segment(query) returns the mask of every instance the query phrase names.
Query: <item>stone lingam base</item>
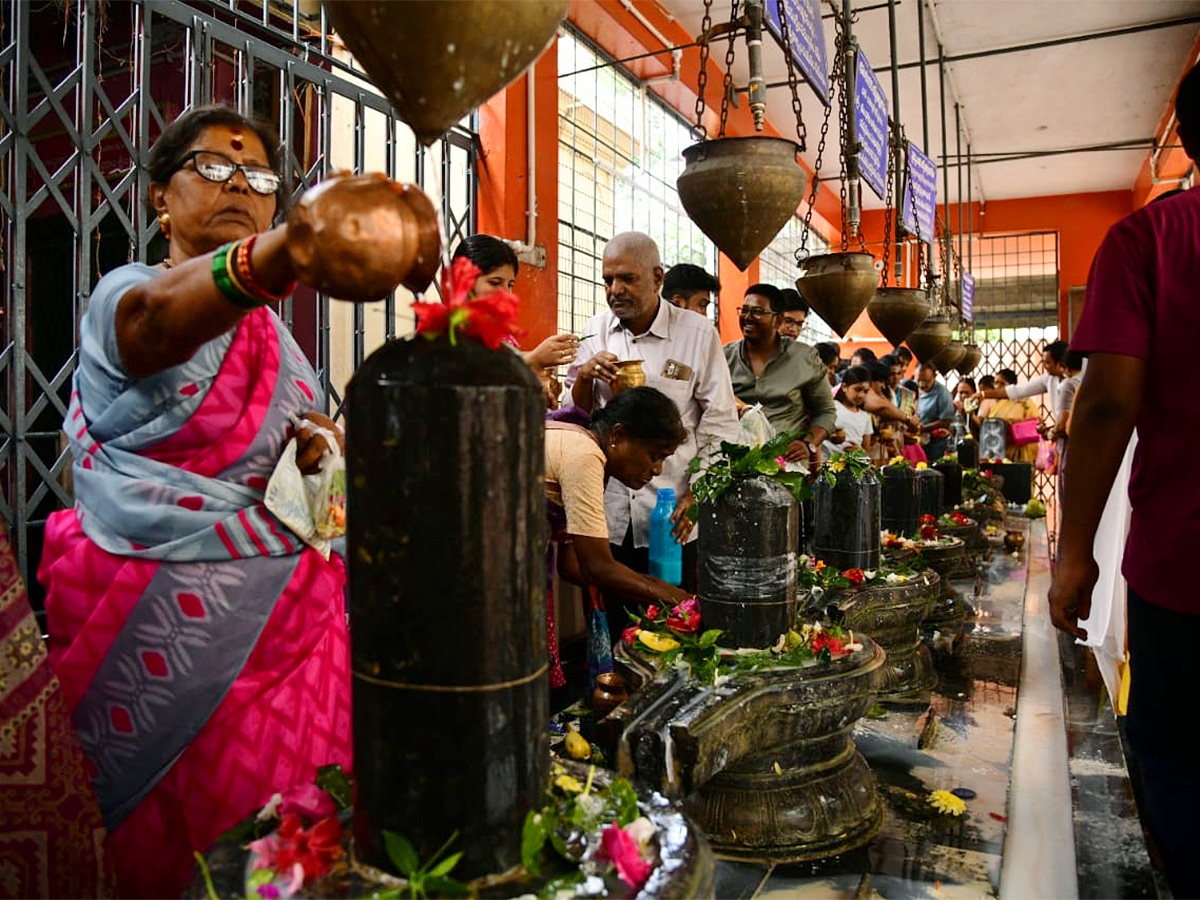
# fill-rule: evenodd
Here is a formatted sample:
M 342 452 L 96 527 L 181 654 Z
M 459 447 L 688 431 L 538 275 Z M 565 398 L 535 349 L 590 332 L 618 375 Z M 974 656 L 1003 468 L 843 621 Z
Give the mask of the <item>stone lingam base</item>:
M 921 559 L 925 565 L 939 573 L 944 580 L 975 578 L 975 562 L 967 552 L 964 541 L 960 538 L 947 536 L 935 545 L 920 546 Z
M 787 862 L 810 860 L 838 854 L 867 843 L 881 827 L 883 811 L 873 777 L 852 741 L 851 726 L 873 705 L 885 658 L 883 648 L 864 635 L 863 649 L 831 661 L 798 667 L 772 667 L 731 675 L 718 686 L 701 686 L 692 680 L 686 666 L 658 670 L 649 659 L 623 645 L 616 662 L 635 690 L 630 699 L 602 721 L 620 734 L 616 755 L 620 772 L 673 797 L 683 798 L 684 809 L 698 822 L 720 857 Z
M 594 874 L 571 885 L 558 881 L 554 897 L 667 898 L 705 898 L 713 896 L 715 864 L 707 838 L 680 808 L 660 794 L 640 790 L 638 811 L 655 825 L 658 863 L 639 892 L 620 881 L 615 873 Z M 325 877 L 305 884 L 296 897 L 356 898 L 397 889 L 397 896 L 408 896 L 408 881 L 359 864 L 355 858 L 351 823 L 352 811 L 342 813 L 344 856 Z M 548 885 L 574 872 L 563 860 L 544 860 L 540 876 L 534 876 L 521 867 L 501 875 L 483 877 L 467 883 L 473 897 L 504 898 L 522 895 L 539 895 Z M 204 856 L 217 898 L 242 898 L 247 896 L 246 878 L 251 858 L 244 841 L 222 838 Z M 583 784 L 590 778 L 596 787 L 606 787 L 616 774 L 611 771 L 560 759 L 556 763 Z M 208 900 L 212 896 L 198 871 L 183 897 Z
M 943 579 L 934 570 L 925 570 L 906 582 L 865 585 L 836 592 L 821 598 L 820 604 L 825 610 L 840 617 L 843 627 L 853 630 L 855 636 L 868 635 L 887 652 L 878 691 L 880 701 L 892 702 L 928 702 L 928 692 L 937 682 L 929 649 L 922 643 L 920 626 L 933 609 L 941 593 Z
M 950 525 L 940 521 L 937 526 L 939 532 L 945 536 L 957 538 L 963 541 L 967 554 L 976 555 L 989 551 L 988 541 L 979 523 L 975 520 L 968 517 L 968 522 L 960 525 Z

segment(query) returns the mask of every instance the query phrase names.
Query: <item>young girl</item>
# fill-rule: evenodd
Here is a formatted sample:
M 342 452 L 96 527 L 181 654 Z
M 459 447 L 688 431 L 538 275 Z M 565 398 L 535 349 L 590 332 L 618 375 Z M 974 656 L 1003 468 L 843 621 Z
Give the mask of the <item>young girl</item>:
M 840 452 L 851 449 L 860 448 L 870 451 L 873 440 L 873 424 L 871 415 L 862 408 L 870 389 L 871 374 L 864 366 L 851 366 L 843 375 L 841 383 L 834 396 L 837 408 L 836 428 L 845 432 L 845 440 L 838 445 L 826 440 L 824 445 L 826 452 Z

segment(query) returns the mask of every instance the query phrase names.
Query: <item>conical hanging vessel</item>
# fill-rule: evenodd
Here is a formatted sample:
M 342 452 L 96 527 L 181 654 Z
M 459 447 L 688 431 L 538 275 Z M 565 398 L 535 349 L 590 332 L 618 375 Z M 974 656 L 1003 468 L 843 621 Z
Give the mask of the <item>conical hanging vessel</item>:
M 931 362 L 942 375 L 946 375 L 955 370 L 967 351 L 965 346 L 959 339 L 951 339 L 943 349 L 934 356 Z
M 868 304 L 875 292 L 879 277 L 872 254 L 861 252 L 843 252 L 813 256 L 800 263 L 802 273 L 796 280 L 797 291 L 809 302 L 812 309 L 840 336 L 844 336 Z
M 965 347 L 964 355 L 955 368 L 964 377 L 969 375 L 976 367 L 982 359 L 982 352 L 978 345 L 969 342 Z
M 926 293 L 921 290 L 897 287 L 881 287 L 876 290 L 867 307 L 868 316 L 880 331 L 894 346 L 898 346 L 904 341 L 914 328 L 927 318 L 931 311 Z
M 704 141 L 682 150 L 687 164 L 677 180 L 677 191 L 689 217 L 743 272 L 771 241 L 796 210 L 802 200 L 808 177 L 796 160 L 800 147 L 791 140 L 768 137 L 737 137 Z
M 940 313 L 927 318 L 912 331 L 905 341 L 920 362 L 929 362 L 951 341 L 951 331 L 949 319 Z
M 432 143 L 469 113 L 523 73 L 548 46 L 567 12 L 569 0 L 522 0 L 518 2 L 495 2 L 491 0 L 432 0 L 420 3 L 398 3 L 391 0 L 340 0 L 323 4 L 334 28 L 380 90 L 425 146 Z

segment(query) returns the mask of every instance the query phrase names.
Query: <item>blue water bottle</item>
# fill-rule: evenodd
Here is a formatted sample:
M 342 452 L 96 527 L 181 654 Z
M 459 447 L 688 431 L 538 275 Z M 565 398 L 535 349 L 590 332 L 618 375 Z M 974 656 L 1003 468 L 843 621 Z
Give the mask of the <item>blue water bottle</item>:
M 659 488 L 657 494 L 657 501 L 650 520 L 649 551 L 649 574 L 670 584 L 678 586 L 682 580 L 682 545 L 677 542 L 672 534 L 673 524 L 671 520 L 676 504 L 675 490 L 670 488 Z

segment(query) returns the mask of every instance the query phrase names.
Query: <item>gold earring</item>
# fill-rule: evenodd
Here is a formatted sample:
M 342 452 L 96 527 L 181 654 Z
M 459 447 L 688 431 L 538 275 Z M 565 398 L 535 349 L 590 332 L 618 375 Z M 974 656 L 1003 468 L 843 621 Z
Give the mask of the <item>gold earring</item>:
M 163 233 L 165 238 L 170 242 L 170 217 L 168 212 L 162 212 L 157 216 L 157 220 Z

